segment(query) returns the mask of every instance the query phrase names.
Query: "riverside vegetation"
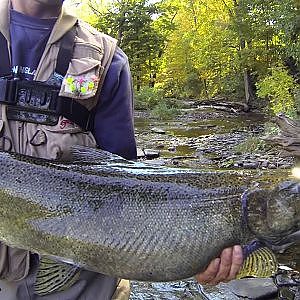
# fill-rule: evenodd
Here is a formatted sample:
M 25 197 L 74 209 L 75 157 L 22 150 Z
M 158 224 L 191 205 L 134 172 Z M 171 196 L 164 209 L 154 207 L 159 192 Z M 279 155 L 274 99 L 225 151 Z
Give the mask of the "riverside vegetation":
M 283 112 L 291 116 L 296 116 L 299 109 L 300 94 L 299 90 L 300 32 L 300 2 L 296 0 L 274 0 L 270 1 L 258 0 L 204 0 L 200 1 L 190 0 L 132 0 L 106 1 L 86 0 L 80 1 L 68 0 L 70 6 L 95 27 L 117 38 L 120 46 L 128 56 L 131 67 L 137 97 L 141 94 L 150 94 L 142 88 L 151 87 L 155 96 L 161 89 L 164 97 L 157 96 L 156 101 L 161 102 L 155 111 L 169 112 L 170 106 L 163 97 L 182 99 L 190 98 L 197 99 L 209 99 L 220 97 L 233 101 L 243 102 L 251 108 L 255 107 L 262 108 L 271 113 Z

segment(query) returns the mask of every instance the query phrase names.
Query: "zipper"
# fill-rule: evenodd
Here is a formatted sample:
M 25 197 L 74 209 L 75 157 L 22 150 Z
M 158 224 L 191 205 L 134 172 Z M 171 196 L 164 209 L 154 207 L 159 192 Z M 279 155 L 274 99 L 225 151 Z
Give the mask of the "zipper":
M 24 134 L 24 123 L 17 121 L 18 131 L 18 150 L 17 152 L 21 154 L 25 154 L 24 151 L 23 142 L 24 144 L 23 132 Z

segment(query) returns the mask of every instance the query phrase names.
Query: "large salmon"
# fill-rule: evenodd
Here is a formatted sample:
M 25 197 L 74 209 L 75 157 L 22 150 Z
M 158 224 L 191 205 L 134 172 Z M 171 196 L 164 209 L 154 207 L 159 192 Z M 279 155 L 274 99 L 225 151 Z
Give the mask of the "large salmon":
M 277 171 L 272 174 L 259 172 L 231 171 L 201 171 L 170 168 L 152 167 L 136 162 L 130 162 L 103 151 L 84 148 L 73 148 L 74 158 L 77 162 L 72 164 L 56 163 L 9 153 L 0 152 L 0 240 L 12 246 L 33 251 L 43 256 L 48 256 L 70 262 L 86 269 L 117 277 L 137 280 L 158 281 L 176 280 L 189 277 L 204 269 L 211 260 L 219 255 L 223 248 L 237 244 L 245 244 L 256 238 L 268 245 L 277 245 L 284 237 L 300 230 L 300 200 L 299 183 L 291 178 L 288 171 Z

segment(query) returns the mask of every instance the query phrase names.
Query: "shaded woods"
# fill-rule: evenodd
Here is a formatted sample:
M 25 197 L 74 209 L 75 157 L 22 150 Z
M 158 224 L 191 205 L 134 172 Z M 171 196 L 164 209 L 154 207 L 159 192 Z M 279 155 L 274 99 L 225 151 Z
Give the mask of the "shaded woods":
M 284 112 L 293 116 L 300 110 L 299 68 L 300 56 L 300 42 L 299 37 L 300 29 L 299 0 L 165 0 L 158 1 L 134 0 L 97 1 L 97 0 L 74 1 L 69 0 L 69 4 L 76 8 L 78 14 L 94 26 L 118 39 L 121 47 L 128 55 L 134 80 L 135 89 L 140 92 L 151 89 L 159 90 L 166 97 L 204 99 L 219 97 L 233 101 L 243 102 L 252 107 L 266 106 L 273 113 Z

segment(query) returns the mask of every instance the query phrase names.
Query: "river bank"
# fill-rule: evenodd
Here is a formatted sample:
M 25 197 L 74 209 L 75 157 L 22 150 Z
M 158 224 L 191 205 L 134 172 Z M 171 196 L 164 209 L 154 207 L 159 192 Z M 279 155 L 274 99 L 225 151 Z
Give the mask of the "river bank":
M 136 136 L 140 159 L 151 159 L 156 158 L 151 163 L 170 166 L 175 165 L 181 167 L 231 169 L 264 169 L 291 168 L 295 163 L 293 157 L 286 156 L 284 152 L 279 148 L 265 143 L 263 139 L 265 132 L 265 125 L 270 126 L 270 120 L 263 114 L 258 112 L 252 113 L 239 113 L 220 111 L 208 107 L 187 109 L 182 110 L 180 115 L 176 119 L 165 121 L 161 121 L 151 118 L 147 112 L 136 112 L 135 119 Z

